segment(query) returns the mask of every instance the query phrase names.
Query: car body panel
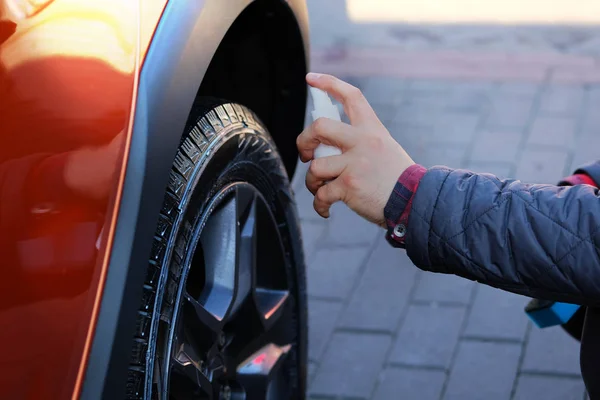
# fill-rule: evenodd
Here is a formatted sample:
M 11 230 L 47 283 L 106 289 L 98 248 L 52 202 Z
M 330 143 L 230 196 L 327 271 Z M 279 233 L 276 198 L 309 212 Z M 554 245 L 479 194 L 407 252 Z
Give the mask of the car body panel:
M 0 94 L 0 247 L 4 276 L 0 293 L 0 339 L 2 344 L 0 398 L 68 398 L 72 396 L 82 375 L 87 345 L 91 340 L 103 275 L 107 265 L 110 229 L 103 229 L 115 218 L 117 195 L 134 101 L 140 57 L 140 15 L 139 1 L 106 0 L 98 1 L 60 0 L 31 2 L 14 0 L 3 0 L 1 20 L 4 28 L 13 28 L 1 39 L 0 52 L 1 73 Z M 152 6 L 144 16 L 146 47 L 160 14 L 161 1 L 151 1 Z
M 216 49 L 233 21 L 253 0 L 199 0 L 181 1 L 149 0 L 0 0 L 0 252 L 4 274 L 0 292 L 0 341 L 2 345 L 0 398 L 118 398 L 124 386 L 129 348 L 135 310 L 139 302 L 150 245 L 171 164 L 197 90 Z M 307 9 L 303 0 L 289 0 L 288 4 L 299 24 L 308 55 Z

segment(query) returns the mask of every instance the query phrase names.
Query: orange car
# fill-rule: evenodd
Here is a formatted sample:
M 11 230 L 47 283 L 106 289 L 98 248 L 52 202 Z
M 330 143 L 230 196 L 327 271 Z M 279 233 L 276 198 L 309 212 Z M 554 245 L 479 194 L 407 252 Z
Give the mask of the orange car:
M 0 251 L 2 274 L 0 297 L 0 399 L 300 399 L 305 397 L 307 354 L 307 306 L 302 242 L 289 180 L 298 160 L 294 141 L 304 124 L 308 44 L 306 4 L 299 0 L 0 0 Z

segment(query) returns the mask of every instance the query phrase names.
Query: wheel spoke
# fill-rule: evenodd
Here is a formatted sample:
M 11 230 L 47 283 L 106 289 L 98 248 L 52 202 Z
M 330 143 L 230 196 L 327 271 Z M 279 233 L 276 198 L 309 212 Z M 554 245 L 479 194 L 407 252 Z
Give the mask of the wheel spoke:
M 255 399 L 280 398 L 272 391 L 277 389 L 277 384 L 278 372 L 287 354 L 291 348 L 291 344 L 280 347 L 271 343 L 265 346 L 255 353 L 240 365 L 237 369 L 237 379 L 244 389 L 248 399 Z
M 193 311 L 200 323 L 207 327 L 211 331 L 214 333 L 218 333 L 221 329 L 224 323 L 224 322 L 219 316 L 212 313 L 189 294 L 185 293 L 184 296 L 185 296 L 186 304 L 184 304 L 184 313 L 191 309 Z M 187 320 L 187 323 L 191 323 L 193 319 L 191 320 Z M 198 327 L 192 326 L 192 330 L 193 329 Z
M 266 331 L 267 329 L 268 331 L 284 312 L 286 303 L 290 292 L 282 290 L 272 290 L 260 288 L 255 289 L 255 300 L 258 311 Z
M 236 194 L 237 217 L 239 222 L 239 235 L 237 238 L 237 265 L 236 274 L 235 297 L 233 306 L 230 312 L 232 314 L 236 312 L 248 296 L 251 290 L 254 277 L 256 258 L 256 197 L 253 191 L 242 187 L 236 187 Z
M 210 380 L 211 376 L 205 376 L 206 370 L 199 356 L 194 349 L 189 343 L 183 342 L 175 349 L 174 354 L 173 361 L 170 372 L 170 381 L 171 383 L 169 393 L 176 398 L 188 398 L 185 394 L 191 391 L 196 392 L 201 389 L 203 395 L 212 399 L 212 385 Z M 181 391 L 178 396 L 178 391 Z
M 233 300 L 236 276 L 236 252 L 238 244 L 237 213 L 235 196 L 228 196 L 222 204 L 216 209 L 208 220 L 201 234 L 200 242 L 204 256 L 205 284 L 198 301 L 207 311 L 220 321 L 225 320 Z

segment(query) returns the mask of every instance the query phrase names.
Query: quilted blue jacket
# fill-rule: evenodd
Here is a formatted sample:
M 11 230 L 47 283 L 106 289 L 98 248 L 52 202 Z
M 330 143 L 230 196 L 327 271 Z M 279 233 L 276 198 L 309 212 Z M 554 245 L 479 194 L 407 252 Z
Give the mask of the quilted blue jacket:
M 420 181 L 411 209 L 406 240 L 407 253 L 413 262 L 422 269 L 436 272 L 451 273 L 509 291 L 533 297 L 589 305 L 600 305 L 600 194 L 597 188 L 587 185 L 567 187 L 523 183 L 517 180 L 502 180 L 492 175 L 437 167 L 429 170 Z M 600 182 L 600 161 L 578 170 L 587 172 L 596 182 Z
M 405 241 L 407 253 L 416 266 L 424 270 L 453 274 L 530 297 L 587 305 L 580 357 L 583 376 L 591 399 L 600 399 L 600 289 L 600 194 L 598 189 L 588 185 L 565 187 L 523 183 L 517 180 L 502 180 L 492 175 L 436 167 L 431 169 L 422 177 L 413 199 Z M 576 173 L 586 172 L 595 182 L 600 184 L 600 161 L 579 169 Z

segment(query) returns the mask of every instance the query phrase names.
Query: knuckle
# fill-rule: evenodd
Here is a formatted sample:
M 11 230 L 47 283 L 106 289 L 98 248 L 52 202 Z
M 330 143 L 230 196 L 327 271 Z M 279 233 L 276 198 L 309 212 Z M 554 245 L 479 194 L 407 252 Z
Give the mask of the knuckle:
M 315 197 L 315 201 L 320 204 L 323 205 L 327 203 L 327 191 L 326 186 L 323 186 L 316 192 Z
M 354 86 L 351 86 L 350 90 L 349 88 L 349 94 L 348 96 L 350 100 L 356 102 L 356 101 L 360 101 L 363 97 L 363 94 L 361 90 Z
M 318 187 L 317 186 L 314 182 L 307 180 L 306 180 L 305 184 L 307 189 L 308 189 L 311 194 L 315 195 L 315 191 L 316 191 Z
M 352 190 L 357 189 L 359 186 L 359 180 L 354 174 L 348 173 L 349 174 L 345 174 L 342 178 L 342 181 L 344 185 L 347 189 Z
M 314 177 L 318 177 L 321 173 L 322 168 L 321 167 L 321 163 L 324 161 L 321 159 L 315 159 L 310 162 L 309 170 L 310 174 L 314 176 Z
M 378 151 L 382 150 L 383 146 L 384 146 L 383 139 L 380 135 L 372 135 L 367 139 L 367 143 L 370 148 L 376 151 Z
M 356 161 L 356 164 L 355 164 L 358 168 L 359 170 L 363 170 L 363 171 L 368 169 L 371 163 L 368 157 L 364 156 L 360 156 Z
M 316 134 L 322 134 L 324 133 L 326 129 L 327 121 L 324 117 L 319 117 L 318 119 L 314 121 L 313 125 L 313 129 Z

